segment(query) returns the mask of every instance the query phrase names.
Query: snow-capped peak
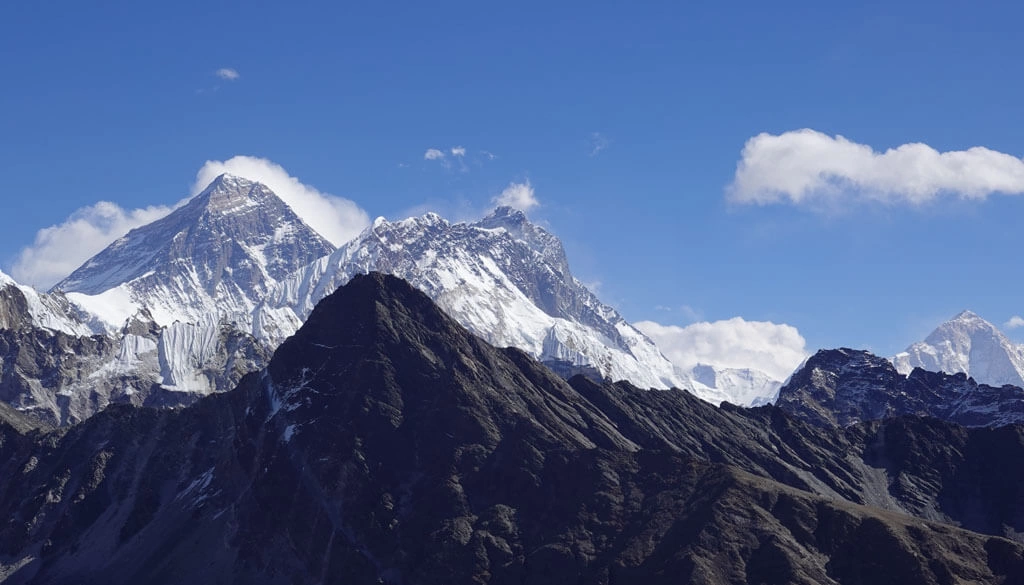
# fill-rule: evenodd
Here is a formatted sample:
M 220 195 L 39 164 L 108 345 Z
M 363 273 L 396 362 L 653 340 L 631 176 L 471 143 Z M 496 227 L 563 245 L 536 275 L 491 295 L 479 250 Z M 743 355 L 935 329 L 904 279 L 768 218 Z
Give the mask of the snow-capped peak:
M 178 321 L 197 323 L 212 314 L 246 322 L 252 310 L 276 281 L 333 251 L 334 247 L 306 224 L 264 184 L 223 173 L 186 204 L 160 220 L 133 230 L 88 261 L 54 288 L 67 292 L 71 298 L 117 329 L 140 308 L 148 309 L 158 324 L 165 325 Z
M 494 220 L 504 220 L 514 224 L 521 224 L 528 221 L 524 212 L 511 206 L 503 205 L 495 208 L 490 214 L 485 217 L 483 221 Z
M 255 322 L 276 324 L 278 331 L 288 333 L 287 323 L 301 323 L 317 302 L 358 274 L 375 270 L 400 276 L 428 294 L 463 325 L 497 346 L 516 346 L 566 372 L 596 370 L 602 377 L 631 380 L 640 386 L 666 388 L 674 385 L 691 389 L 695 386 L 660 353 L 655 344 L 623 319 L 615 310 L 604 304 L 570 274 L 560 240 L 545 230 L 529 222 L 521 212 L 504 207 L 482 219 L 472 223 L 450 223 L 434 213 L 394 222 L 380 219 L 355 239 L 281 284 L 257 312 Z
M 243 209 L 247 206 L 258 204 L 270 197 L 277 197 L 265 185 L 240 177 L 224 173 L 218 176 L 201 192 L 193 198 L 191 202 L 197 202 L 208 210 L 216 212 L 226 213 Z
M 916 367 L 931 371 L 942 371 L 950 374 L 965 373 L 981 383 L 997 386 L 1005 384 L 1024 386 L 1024 348 L 1008 339 L 998 328 L 975 313 L 966 310 L 939 326 L 923 341 L 914 344 L 891 359 L 900 373 L 908 374 Z

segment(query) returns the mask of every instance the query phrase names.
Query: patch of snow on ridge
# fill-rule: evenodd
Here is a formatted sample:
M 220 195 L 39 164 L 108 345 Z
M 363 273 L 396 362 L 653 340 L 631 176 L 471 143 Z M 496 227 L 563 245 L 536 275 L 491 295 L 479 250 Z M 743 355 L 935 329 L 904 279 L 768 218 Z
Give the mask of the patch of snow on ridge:
M 68 299 L 86 313 L 94 317 L 97 326 L 108 333 L 116 332 L 124 325 L 126 321 L 139 312 L 140 306 L 132 300 L 131 292 L 125 286 L 118 286 L 96 295 L 87 295 L 73 292 L 65 294 Z

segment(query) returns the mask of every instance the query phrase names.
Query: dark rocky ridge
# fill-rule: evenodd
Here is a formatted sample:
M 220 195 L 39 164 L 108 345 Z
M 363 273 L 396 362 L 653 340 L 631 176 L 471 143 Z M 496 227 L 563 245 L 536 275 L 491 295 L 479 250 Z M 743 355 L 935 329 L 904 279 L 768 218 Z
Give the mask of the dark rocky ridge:
M 183 410 L 157 411 L 117 405 L 68 430 L 27 435 L 0 421 L 0 477 L 18 478 L 0 483 L 0 581 L 8 583 L 454 583 L 882 583 L 1023 582 L 1024 548 L 1016 542 L 844 501 L 828 482 L 857 494 L 857 472 L 842 474 L 843 447 L 873 444 L 878 462 L 903 452 L 930 460 L 928 452 L 913 445 L 872 443 L 883 425 L 828 430 L 796 421 L 777 409 L 717 409 L 679 392 L 640 392 L 627 385 L 598 385 L 578 377 L 568 384 L 518 350 L 493 348 L 459 327 L 422 294 L 397 279 L 376 274 L 359 277 L 319 304 L 304 327 L 278 350 L 266 372 L 249 376 L 231 393 L 210 396 Z M 999 433 L 928 421 L 952 433 Z M 916 430 L 919 419 L 901 419 Z
M 846 426 L 860 422 L 909 415 L 932 417 L 971 427 L 993 427 L 1024 423 L 1024 389 L 1013 386 L 994 387 L 978 383 L 964 374 L 932 373 L 916 367 L 908 376 L 901 375 L 890 361 L 867 352 L 843 348 L 834 350 L 822 350 L 810 358 L 780 391 L 776 405 L 797 417 L 817 425 L 832 426 Z

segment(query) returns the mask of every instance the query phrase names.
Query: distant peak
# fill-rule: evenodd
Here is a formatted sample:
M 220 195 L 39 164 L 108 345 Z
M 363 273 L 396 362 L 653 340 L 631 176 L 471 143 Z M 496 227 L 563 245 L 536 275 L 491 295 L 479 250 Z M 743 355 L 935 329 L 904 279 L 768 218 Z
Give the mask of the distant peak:
M 396 225 L 405 228 L 420 226 L 434 226 L 448 223 L 440 214 L 433 212 L 428 212 L 420 216 L 415 216 L 399 221 L 393 223 L 384 221 L 383 223 L 391 225 Z
M 510 206 L 499 206 L 487 217 L 497 219 L 506 218 L 521 221 L 526 220 L 526 216 L 522 211 Z
M 948 321 L 942 324 L 936 329 L 936 333 L 946 330 L 955 330 L 984 331 L 991 334 L 998 332 L 998 328 L 994 325 L 977 314 L 969 310 L 964 310 Z M 934 341 L 930 335 L 926 342 L 933 343 Z
M 534 227 L 523 212 L 510 206 L 499 206 L 487 216 L 476 222 L 476 226 L 490 229 L 502 227 L 510 230 L 515 233 L 519 233 L 525 230 L 523 228 Z

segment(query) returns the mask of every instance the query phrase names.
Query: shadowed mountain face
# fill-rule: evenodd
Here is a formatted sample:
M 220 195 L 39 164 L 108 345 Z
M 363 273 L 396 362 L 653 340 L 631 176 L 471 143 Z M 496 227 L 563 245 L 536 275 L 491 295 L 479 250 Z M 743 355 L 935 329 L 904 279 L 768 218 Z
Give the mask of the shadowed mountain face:
M 300 331 L 280 347 L 266 371 L 248 376 L 235 391 L 208 397 L 185 409 L 164 412 L 116 405 L 70 429 L 43 435 L 0 410 L 0 476 L 17 480 L 0 483 L 0 579 L 7 583 L 658 583 L 902 583 L 1017 582 L 1024 578 L 1024 547 L 1010 541 L 895 512 L 917 501 L 966 501 L 961 519 L 980 512 L 968 502 L 976 486 L 965 482 L 959 497 L 942 478 L 966 469 L 974 451 L 989 451 L 973 431 L 929 420 L 936 437 L 959 436 L 951 451 L 935 454 L 919 419 L 902 419 L 896 437 L 913 436 L 923 444 L 892 440 L 888 425 L 822 429 L 792 419 L 777 409 L 718 409 L 680 392 L 652 392 L 575 378 L 568 384 L 519 350 L 495 348 L 466 332 L 422 294 L 394 277 L 359 276 L 320 303 Z M 891 495 L 890 511 L 856 504 L 878 489 Z M 978 516 L 1012 523 L 1017 505 L 1008 497 L 1004 507 Z M 920 461 L 944 461 L 938 480 L 918 490 L 927 470 Z M 906 472 L 905 496 L 884 483 Z M 1003 453 L 1007 464 L 1024 462 L 1020 449 Z M 998 444 L 1015 440 L 1011 434 L 984 436 Z M 959 521 L 951 512 L 937 519 Z
M 822 350 L 810 358 L 780 391 L 776 405 L 795 416 L 816 425 L 841 426 L 905 415 L 928 416 L 970 427 L 993 427 L 1024 423 L 1024 389 L 1008 385 L 997 387 L 980 384 L 965 374 L 948 374 L 915 368 L 906 376 L 900 374 L 890 361 L 867 352 L 845 349 Z

